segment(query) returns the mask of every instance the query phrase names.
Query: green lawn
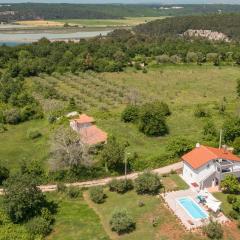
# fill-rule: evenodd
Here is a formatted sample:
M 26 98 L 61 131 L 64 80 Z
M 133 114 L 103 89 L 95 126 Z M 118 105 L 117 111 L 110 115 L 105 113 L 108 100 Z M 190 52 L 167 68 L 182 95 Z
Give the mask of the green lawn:
M 56 193 L 52 193 L 48 195 L 48 198 L 52 199 L 57 202 L 59 202 L 59 209 L 57 214 L 53 232 L 51 234 L 47 239 L 50 240 L 94 240 L 107 240 L 109 239 L 104 230 L 100 222 L 99 218 L 92 209 L 89 208 L 85 201 L 81 198 L 73 199 L 69 199 L 69 198 Z
M 105 203 L 101 204 L 94 204 L 88 199 L 89 204 L 93 206 L 96 212 L 100 215 L 103 222 L 104 226 L 111 235 L 111 239 L 136 240 L 142 239 L 146 240 L 163 239 L 169 239 L 182 240 L 187 239 L 198 240 L 203 239 L 198 236 L 186 233 L 179 223 L 175 218 L 163 204 L 161 200 L 155 196 L 142 196 L 138 195 L 133 191 L 127 193 L 122 195 L 116 193 L 110 192 L 106 190 L 107 197 Z M 136 230 L 131 233 L 119 236 L 111 231 L 109 224 L 110 219 L 112 213 L 116 207 L 126 208 L 135 219 L 136 221 Z M 153 228 L 152 223 L 154 219 L 158 219 L 158 226 Z M 139 207 L 138 204 L 139 201 L 143 201 L 145 205 L 143 207 Z
M 0 162 L 11 169 L 15 170 L 19 167 L 19 163 L 23 160 L 29 161 L 34 160 L 41 162 L 45 165 L 48 155 L 49 144 L 48 143 L 49 138 L 50 128 L 46 120 L 35 120 L 16 125 L 7 126 L 7 131 L 3 133 L 0 133 Z M 38 129 L 42 133 L 42 137 L 34 140 L 27 139 L 27 131 L 30 129 Z
M 228 204 L 227 198 L 228 194 L 225 194 L 221 192 L 217 192 L 213 194 L 216 198 L 220 200 L 222 203 L 221 207 L 223 212 L 224 212 L 224 214 L 228 215 L 229 213 L 232 209 L 232 206 L 229 202 Z M 240 196 L 238 195 L 235 196 L 240 199 Z
M 171 191 L 184 190 L 189 188 L 189 187 L 183 179 L 177 174 L 170 174 L 168 175 L 161 178 L 161 179 L 165 188 L 165 191 Z

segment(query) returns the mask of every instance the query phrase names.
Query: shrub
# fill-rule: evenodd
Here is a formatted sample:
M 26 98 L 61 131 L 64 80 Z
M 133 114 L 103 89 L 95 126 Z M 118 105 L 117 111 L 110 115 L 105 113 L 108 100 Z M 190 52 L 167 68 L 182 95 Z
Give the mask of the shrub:
M 132 180 L 128 179 L 116 180 L 118 179 L 114 179 L 107 185 L 109 186 L 109 190 L 115 192 L 120 193 L 122 194 L 127 192 L 128 191 L 133 189 L 133 184 Z
M 165 119 L 166 113 L 165 109 L 163 109 L 162 105 L 159 104 L 159 102 L 154 102 L 156 103 L 151 103 L 145 104 L 142 108 L 140 112 L 139 125 L 139 130 L 145 134 L 149 136 L 162 136 L 166 135 L 169 131 L 167 124 Z
M 234 210 L 232 210 L 229 212 L 229 216 L 233 219 L 237 220 L 239 218 L 239 214 Z
M 90 188 L 90 197 L 93 202 L 99 204 L 104 202 L 105 196 L 103 189 L 103 187 L 99 186 L 94 187 Z
M 8 179 L 9 175 L 9 170 L 6 168 L 2 166 L 0 166 L 0 184 L 1 186 L 3 182 Z
M 163 55 L 157 56 L 156 59 L 157 63 L 169 63 L 170 61 L 170 57 L 168 55 L 164 54 Z
M 81 192 L 79 188 L 71 186 L 72 187 L 69 187 L 67 192 L 69 197 L 72 198 L 76 198 L 80 196 Z
M 45 219 L 41 217 L 36 217 L 27 222 L 26 227 L 27 230 L 31 235 L 36 236 L 34 235 L 46 236 L 50 233 L 52 229 L 51 227 L 51 223 Z
M 133 105 L 128 105 L 124 110 L 122 113 L 121 117 L 122 121 L 127 122 L 136 122 L 138 120 L 139 114 L 139 108 L 137 106 Z
M 203 227 L 203 232 L 211 239 L 218 240 L 222 238 L 223 236 L 223 230 L 221 226 L 222 225 L 217 222 L 215 222 L 211 220 L 209 224 Z
M 29 129 L 27 133 L 27 138 L 32 140 L 35 139 L 36 139 L 42 136 L 41 132 L 37 129 Z
M 225 121 L 223 125 L 224 139 L 225 142 L 232 142 L 236 139 L 234 138 L 240 137 L 240 118 L 236 117 L 230 117 Z
M 182 137 L 175 137 L 170 140 L 167 145 L 167 149 L 171 154 L 174 157 L 180 157 L 184 154 L 191 150 L 193 147 L 193 142 L 186 138 Z
M 237 201 L 237 197 L 234 195 L 228 195 L 227 198 L 228 203 L 232 204 L 236 202 Z
M 138 207 L 142 207 L 146 205 L 145 204 L 142 200 L 139 200 L 138 203 Z
M 110 222 L 111 230 L 116 232 L 119 234 L 128 233 L 134 230 L 136 225 L 136 223 L 134 219 L 130 215 L 126 209 L 116 209 L 112 214 Z
M 138 176 L 138 177 L 135 181 L 135 188 L 137 193 L 140 194 L 157 194 L 162 186 L 159 176 L 157 174 L 149 173 L 151 172 L 146 172 L 142 174 Z
M 7 129 L 1 122 L 0 125 L 0 133 L 2 133 L 6 131 L 7 131 Z
M 170 58 L 170 62 L 174 64 L 178 64 L 182 61 L 181 57 L 180 57 L 177 55 L 172 55 Z
M 233 143 L 234 152 L 235 154 L 239 154 L 240 152 L 240 137 L 236 137 Z
M 186 61 L 189 63 L 196 63 L 198 60 L 198 54 L 194 52 L 188 52 L 186 57 Z
M 14 125 L 20 123 L 21 121 L 20 111 L 18 109 L 14 108 L 12 109 L 11 109 L 4 111 L 4 117 L 5 123 L 9 124 L 13 124 Z
M 195 109 L 194 112 L 194 116 L 198 118 L 208 117 L 209 115 L 207 111 L 203 108 L 204 107 L 198 104 Z
M 223 181 L 221 183 L 221 188 L 223 188 L 224 192 L 231 194 L 235 194 L 239 192 L 240 190 L 240 185 L 236 176 L 234 175 L 227 175 Z
M 217 131 L 215 126 L 213 122 L 209 121 L 207 121 L 203 128 L 203 134 L 205 139 L 207 140 L 211 140 L 216 139 L 217 135 Z
M 233 207 L 232 205 L 233 210 L 235 210 L 239 215 L 240 211 L 240 199 L 237 199 L 237 201 L 233 203 Z
M 60 192 L 65 192 L 67 188 L 65 184 L 63 183 L 57 183 L 57 191 Z

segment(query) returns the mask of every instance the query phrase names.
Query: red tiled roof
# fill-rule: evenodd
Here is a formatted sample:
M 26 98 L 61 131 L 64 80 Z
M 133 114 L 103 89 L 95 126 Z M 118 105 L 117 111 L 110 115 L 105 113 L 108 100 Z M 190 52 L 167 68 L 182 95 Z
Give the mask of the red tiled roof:
M 76 121 L 76 122 L 81 124 L 88 123 L 93 123 L 95 121 L 94 118 L 91 117 L 85 114 L 81 114 L 80 116 L 79 114 L 79 118 L 73 120 Z
M 79 131 L 81 139 L 85 144 L 93 145 L 105 142 L 107 139 L 107 133 L 98 128 L 98 127 L 94 125 L 89 127 L 80 129 Z
M 240 158 L 231 152 L 221 148 L 221 149 L 205 146 L 199 146 L 201 147 L 197 147 L 188 153 L 183 156 L 182 155 L 182 159 L 195 169 L 196 169 L 206 164 L 210 161 L 216 159 L 223 159 L 233 161 L 240 161 Z

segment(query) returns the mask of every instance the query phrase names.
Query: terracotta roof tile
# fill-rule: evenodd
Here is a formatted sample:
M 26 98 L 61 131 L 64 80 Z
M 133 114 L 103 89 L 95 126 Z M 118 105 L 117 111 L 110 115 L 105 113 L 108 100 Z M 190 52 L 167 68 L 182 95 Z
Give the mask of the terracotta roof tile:
M 88 123 L 93 123 L 95 121 L 94 118 L 89 116 L 85 114 L 81 114 L 80 116 L 79 114 L 79 118 L 73 120 L 81 124 Z
M 79 131 L 81 139 L 85 144 L 93 145 L 105 142 L 107 139 L 107 133 L 98 128 L 98 127 L 94 125 L 89 127 L 80 129 Z
M 182 159 L 195 169 L 196 169 L 206 164 L 210 161 L 216 159 L 223 159 L 233 161 L 240 161 L 240 158 L 231 152 L 221 148 L 221 149 L 205 146 L 199 146 L 201 147 L 197 147 L 188 153 L 183 156 L 182 155 Z

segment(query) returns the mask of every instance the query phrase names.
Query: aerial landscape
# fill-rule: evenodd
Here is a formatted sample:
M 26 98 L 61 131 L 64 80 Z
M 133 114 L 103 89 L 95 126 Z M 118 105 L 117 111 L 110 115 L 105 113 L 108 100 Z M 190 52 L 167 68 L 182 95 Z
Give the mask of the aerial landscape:
M 84 0 L 20 1 L 0 1 L 0 240 L 197 240 L 240 240 L 240 3 L 236 1 L 187 0 L 139 1 Z

